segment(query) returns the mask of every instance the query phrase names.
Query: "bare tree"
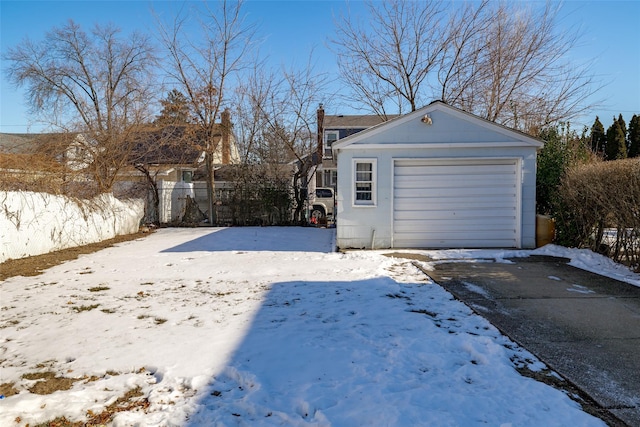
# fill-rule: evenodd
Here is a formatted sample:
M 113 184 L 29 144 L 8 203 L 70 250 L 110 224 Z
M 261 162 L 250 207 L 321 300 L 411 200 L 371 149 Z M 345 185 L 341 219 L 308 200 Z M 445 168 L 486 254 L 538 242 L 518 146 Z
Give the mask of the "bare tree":
M 569 53 L 577 42 L 577 34 L 559 31 L 556 24 L 559 6 L 549 3 L 541 10 L 525 9 L 512 3 L 500 3 L 496 10 L 491 10 L 490 24 L 486 29 L 485 43 L 477 61 L 478 77 L 472 80 L 463 93 L 471 92 L 476 94 L 473 104 L 469 106 L 471 111 L 489 120 L 535 133 L 543 126 L 568 119 L 584 111 L 585 107 L 580 105 L 584 98 L 591 93 L 592 79 L 585 68 L 565 62 Z
M 84 164 L 92 176 L 99 192 L 111 191 L 117 173 L 126 164 L 131 147 L 129 132 L 139 124 L 148 120 L 149 105 L 154 97 L 152 73 L 156 63 L 153 48 L 148 38 L 138 33 L 123 37 L 119 29 L 113 26 L 95 26 L 89 34 L 72 20 L 65 25 L 51 30 L 41 42 L 34 42 L 28 39 L 8 51 L 4 58 L 9 62 L 8 75 L 15 86 L 26 86 L 28 99 L 32 113 L 45 117 L 55 128 L 81 134 L 74 141 L 75 162 Z M 60 150 L 69 150 L 68 144 Z
M 354 100 L 363 104 L 382 117 L 386 117 L 390 103 L 395 110 L 391 114 L 401 113 L 406 109 L 413 111 L 422 103 L 425 95 L 423 85 L 430 74 L 434 71 L 443 52 L 449 42 L 446 29 L 441 23 L 445 17 L 444 13 L 445 7 L 442 2 L 431 0 L 427 1 L 395 1 L 367 4 L 371 18 L 365 23 L 360 23 L 350 17 L 343 17 L 336 27 L 336 37 L 333 42 L 337 46 L 338 62 L 341 76 L 352 89 Z
M 378 115 L 385 115 L 390 107 L 400 114 L 407 106 L 413 111 L 427 100 L 438 99 L 492 121 L 534 133 L 546 124 L 568 120 L 589 108 L 583 100 L 596 91 L 588 66 L 568 62 L 568 55 L 578 42 L 578 35 L 570 31 L 559 31 L 557 23 L 559 7 L 549 1 L 543 8 L 515 3 L 482 1 L 459 6 L 446 12 L 444 1 L 415 2 L 393 1 L 369 4 L 371 19 L 369 27 L 355 26 L 346 17 L 340 22 L 334 44 L 337 48 L 343 78 L 352 89 L 354 101 L 362 103 Z
M 234 100 L 236 123 L 235 131 L 238 139 L 241 160 L 242 164 L 264 164 L 286 162 L 292 160 L 286 149 L 280 150 L 274 144 L 273 134 L 267 129 L 267 120 L 264 109 L 268 102 L 273 96 L 282 80 L 282 76 L 278 75 L 274 72 L 268 71 L 261 65 L 256 64 L 249 75 L 236 87 Z
M 439 99 L 470 112 L 475 105 L 478 94 L 473 90 L 474 81 L 488 79 L 487 70 L 478 66 L 487 42 L 482 36 L 487 34 L 492 18 L 491 13 L 484 13 L 488 7 L 488 0 L 483 0 L 478 4 L 467 3 L 452 13 L 447 23 L 447 27 L 450 34 L 448 46 L 444 49 L 437 68 L 438 74 L 437 82 L 432 85 L 434 96 L 439 93 Z
M 238 120 L 246 124 L 240 128 L 245 131 L 240 139 L 245 141 L 245 148 L 248 158 L 259 163 L 270 164 L 279 169 L 272 172 L 282 174 L 282 166 L 288 164 L 294 165 L 292 184 L 293 189 L 294 221 L 301 222 L 307 194 L 302 190 L 307 188 L 313 171 L 321 160 L 317 158 L 316 111 L 328 86 L 328 79 L 326 75 L 315 72 L 311 53 L 308 63 L 300 69 L 285 69 L 277 73 L 266 71 L 261 67 L 257 67 L 249 78 L 239 88 L 240 98 L 239 106 L 244 106 L 244 115 L 241 111 L 238 117 L 246 117 Z
M 233 83 L 232 79 L 243 68 L 253 35 L 253 28 L 245 23 L 241 14 L 242 2 L 225 1 L 215 2 L 212 9 L 208 3 L 203 3 L 201 8 L 191 10 L 192 14 L 188 17 L 181 13 L 169 24 L 158 22 L 161 40 L 168 53 L 167 71 L 176 88 L 182 92 L 186 98 L 193 116 L 194 128 L 199 137 L 206 157 L 208 206 L 210 224 L 215 221 L 214 214 L 215 197 L 214 186 L 214 160 L 220 138 L 221 124 L 215 123 L 227 99 L 227 87 Z M 194 31 L 192 24 L 195 19 L 199 31 Z

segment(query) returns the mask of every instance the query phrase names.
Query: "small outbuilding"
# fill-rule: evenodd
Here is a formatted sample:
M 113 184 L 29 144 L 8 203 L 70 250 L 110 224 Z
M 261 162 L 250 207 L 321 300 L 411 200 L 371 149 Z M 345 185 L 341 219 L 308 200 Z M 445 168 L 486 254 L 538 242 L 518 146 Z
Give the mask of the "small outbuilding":
M 338 141 L 331 147 L 337 162 L 337 247 L 344 248 L 531 248 L 535 246 L 536 153 L 544 146 L 542 141 L 515 130 L 485 120 L 436 100 L 424 108 L 362 131 Z

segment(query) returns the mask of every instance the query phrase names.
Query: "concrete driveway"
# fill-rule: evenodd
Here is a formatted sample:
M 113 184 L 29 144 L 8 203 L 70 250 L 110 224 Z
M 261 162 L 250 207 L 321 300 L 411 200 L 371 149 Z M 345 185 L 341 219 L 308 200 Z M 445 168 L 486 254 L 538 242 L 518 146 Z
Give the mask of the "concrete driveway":
M 569 266 L 566 259 L 540 256 L 510 259 L 512 263 L 480 262 L 449 262 L 436 265 L 435 271 L 426 271 L 431 278 L 488 320 L 509 337 L 536 355 L 550 367 L 590 396 L 601 406 L 630 426 L 640 426 L 640 288 Z

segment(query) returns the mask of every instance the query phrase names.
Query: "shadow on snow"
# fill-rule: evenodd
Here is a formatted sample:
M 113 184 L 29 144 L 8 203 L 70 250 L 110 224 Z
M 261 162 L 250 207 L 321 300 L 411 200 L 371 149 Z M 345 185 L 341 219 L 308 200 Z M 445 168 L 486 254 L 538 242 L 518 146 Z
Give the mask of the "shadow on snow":
M 302 425 L 329 422 L 334 425 L 378 425 L 381 416 L 395 424 L 412 423 L 416 414 L 406 408 L 412 406 L 416 391 L 428 392 L 418 369 L 407 371 L 404 363 L 394 364 L 397 359 L 412 358 L 416 348 L 406 342 L 406 334 L 396 334 L 397 328 L 415 329 L 409 324 L 429 321 L 409 310 L 408 301 L 395 295 L 401 285 L 388 278 L 375 278 L 353 282 L 287 282 L 274 284 L 264 299 L 243 340 L 223 369 L 212 379 L 198 404 L 198 409 L 190 418 L 186 426 L 267 425 Z M 417 328 L 409 339 L 426 342 L 423 328 Z
M 203 236 L 162 251 L 163 252 L 224 251 L 260 251 L 315 252 L 327 253 L 335 251 L 335 229 L 327 229 L 307 227 L 235 227 L 217 229 Z

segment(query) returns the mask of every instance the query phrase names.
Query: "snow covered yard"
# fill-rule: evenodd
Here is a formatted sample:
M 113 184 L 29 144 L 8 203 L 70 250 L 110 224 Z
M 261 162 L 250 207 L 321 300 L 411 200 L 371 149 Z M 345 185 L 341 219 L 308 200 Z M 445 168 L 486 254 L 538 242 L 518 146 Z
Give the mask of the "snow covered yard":
M 304 228 L 252 228 L 206 229 L 163 229 L 142 240 L 129 242 L 54 267 L 37 277 L 14 277 L 0 283 L 0 380 L 6 395 L 0 402 L 0 426 L 32 425 L 63 416 L 70 420 L 86 420 L 111 408 L 112 425 L 257 426 L 401 426 L 412 425 L 473 426 L 605 425 L 602 421 L 581 411 L 580 406 L 558 390 L 517 373 L 516 367 L 542 371 L 543 365 L 421 273 L 409 260 L 386 257 L 382 251 L 332 252 L 335 230 Z M 434 258 L 461 257 L 507 257 L 513 254 L 490 252 L 437 251 L 429 254 Z M 63 384 L 45 392 L 41 386 L 52 378 Z

